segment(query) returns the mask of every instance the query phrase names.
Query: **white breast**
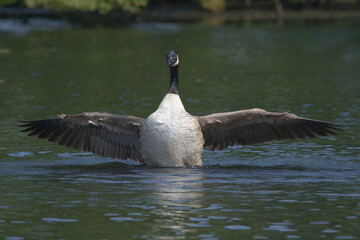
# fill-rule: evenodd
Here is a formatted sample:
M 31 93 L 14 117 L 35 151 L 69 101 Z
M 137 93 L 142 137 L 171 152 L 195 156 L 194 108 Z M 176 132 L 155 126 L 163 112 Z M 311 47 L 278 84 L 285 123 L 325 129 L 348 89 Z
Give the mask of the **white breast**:
M 169 93 L 165 96 L 157 110 L 146 119 L 140 127 L 141 155 L 145 159 L 145 163 L 151 166 L 171 167 L 192 166 L 201 166 L 201 156 L 204 142 L 200 126 L 196 118 L 187 113 L 178 95 Z

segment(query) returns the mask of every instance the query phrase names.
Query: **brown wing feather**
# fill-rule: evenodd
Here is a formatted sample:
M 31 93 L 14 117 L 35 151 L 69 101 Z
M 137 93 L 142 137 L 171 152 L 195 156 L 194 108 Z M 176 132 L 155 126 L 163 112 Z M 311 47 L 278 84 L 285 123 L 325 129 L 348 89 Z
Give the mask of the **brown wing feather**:
M 66 147 L 88 151 L 101 156 L 123 159 L 129 158 L 140 162 L 144 161 L 142 160 L 140 153 L 139 126 L 145 119 L 132 116 L 122 115 L 117 115 L 93 112 L 94 113 L 86 113 L 70 115 L 61 114 L 57 118 L 31 121 L 20 121 L 22 124 L 18 126 L 26 128 L 21 132 L 29 132 L 28 136 L 36 136 L 40 138 L 66 146 Z
M 198 120 L 200 124 L 205 142 L 204 146 L 208 146 L 212 150 L 216 149 L 220 150 L 233 145 L 249 145 L 274 140 L 302 138 L 314 138 L 316 135 L 325 136 L 329 134 L 336 134 L 333 130 L 342 131 L 337 125 L 330 123 L 304 118 L 299 117 L 293 114 L 287 112 L 283 113 L 268 112 L 261 109 L 250 109 L 248 110 L 242 110 L 233 112 L 217 113 L 205 116 L 199 116 Z

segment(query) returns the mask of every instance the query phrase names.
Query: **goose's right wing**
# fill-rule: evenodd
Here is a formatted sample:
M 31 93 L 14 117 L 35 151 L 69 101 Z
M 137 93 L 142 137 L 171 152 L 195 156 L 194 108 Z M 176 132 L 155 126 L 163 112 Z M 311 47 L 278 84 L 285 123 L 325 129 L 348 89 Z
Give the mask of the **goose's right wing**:
M 123 115 L 118 115 L 103 113 L 93 112 L 91 113 L 86 113 L 70 115 L 63 114 L 58 116 L 57 118 L 31 121 L 18 121 L 24 124 L 19 127 L 24 127 L 23 132 L 31 132 L 27 135 L 49 140 L 71 148 L 84 150 L 102 156 L 123 159 L 129 158 L 138 161 L 142 162 L 140 151 L 139 128 L 144 119 L 138 117 Z
M 205 142 L 205 146 L 208 146 L 212 151 L 216 148 L 219 150 L 226 148 L 233 145 L 249 145 L 273 140 L 303 138 L 312 138 L 317 135 L 324 136 L 330 134 L 336 134 L 333 130 L 342 130 L 334 124 L 305 118 L 299 117 L 294 114 L 285 112 L 283 113 L 270 112 L 260 109 L 250 109 L 232 112 L 218 113 L 198 117 Z

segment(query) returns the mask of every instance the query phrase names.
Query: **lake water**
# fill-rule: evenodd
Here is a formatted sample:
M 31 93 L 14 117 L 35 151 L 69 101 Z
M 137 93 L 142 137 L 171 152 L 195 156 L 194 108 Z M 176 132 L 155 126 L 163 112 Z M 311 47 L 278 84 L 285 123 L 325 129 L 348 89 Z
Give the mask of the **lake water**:
M 291 23 L 279 28 L 271 24 L 246 24 L 217 26 L 168 24 L 137 24 L 116 28 L 85 29 L 75 28 L 63 22 L 31 22 L 27 24 L 1 20 L 0 28 L 0 238 L 8 240 L 31 239 L 302 239 L 360 239 L 360 137 L 360 32 L 358 26 L 344 23 L 311 25 Z M 165 55 L 168 49 L 177 49 L 180 59 L 180 91 L 186 110 L 197 115 L 257 107 L 272 111 L 290 111 L 299 115 L 342 125 L 345 131 L 337 135 L 308 140 L 280 141 L 245 147 L 239 146 L 223 151 L 203 151 L 204 166 L 200 168 L 152 168 L 114 159 L 108 159 L 72 150 L 35 138 L 26 137 L 16 126 L 16 119 L 30 120 L 54 117 L 58 114 L 97 111 L 145 117 L 155 110 L 167 90 L 169 77 L 168 69 L 165 64 Z

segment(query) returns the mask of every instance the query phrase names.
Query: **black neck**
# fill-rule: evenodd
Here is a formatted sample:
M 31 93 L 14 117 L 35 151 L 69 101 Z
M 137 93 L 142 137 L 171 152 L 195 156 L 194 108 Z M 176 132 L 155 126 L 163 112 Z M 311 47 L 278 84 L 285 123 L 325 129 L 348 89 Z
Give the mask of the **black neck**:
M 169 88 L 168 93 L 179 94 L 179 90 L 178 75 L 178 65 L 173 67 L 170 66 L 170 84 Z

